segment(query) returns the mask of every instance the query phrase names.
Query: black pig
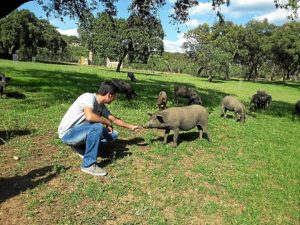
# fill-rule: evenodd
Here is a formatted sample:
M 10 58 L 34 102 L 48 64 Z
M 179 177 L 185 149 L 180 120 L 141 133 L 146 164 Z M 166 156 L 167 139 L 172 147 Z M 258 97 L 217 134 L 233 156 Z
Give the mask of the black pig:
M 125 93 L 126 95 L 127 100 L 130 100 L 137 96 L 136 92 L 135 92 L 130 83 L 128 83 L 122 80 L 112 80 L 112 83 L 115 84 L 117 88 L 119 93 Z
M 250 104 L 250 108 L 251 110 L 262 109 L 267 109 L 270 105 L 272 101 L 272 99 L 271 95 L 268 95 L 265 91 L 261 90 L 258 90 L 256 94 L 253 95 Z
M 134 73 L 132 72 L 128 72 L 127 74 L 127 78 L 131 78 L 129 79 L 133 82 L 136 82 L 137 80 Z
M 6 77 L 3 73 L 0 72 L 0 95 L 2 96 L 4 92 L 4 89 L 7 85 L 11 78 L 10 77 Z
M 174 89 L 174 103 L 175 101 L 178 105 L 178 97 L 187 98 L 189 100 L 188 103 L 189 105 L 196 104 L 202 105 L 202 102 L 200 97 L 196 90 L 188 87 L 186 86 L 175 86 Z

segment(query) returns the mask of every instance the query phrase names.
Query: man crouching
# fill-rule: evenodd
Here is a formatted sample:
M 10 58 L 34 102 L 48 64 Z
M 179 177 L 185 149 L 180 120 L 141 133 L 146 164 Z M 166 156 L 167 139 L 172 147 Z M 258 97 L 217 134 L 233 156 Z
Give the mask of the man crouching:
M 70 107 L 64 116 L 59 126 L 58 130 L 59 138 L 66 144 L 71 146 L 84 156 L 81 166 L 81 171 L 97 176 L 104 176 L 108 173 L 105 171 L 96 164 L 99 148 L 101 142 L 109 142 L 117 139 L 118 135 L 117 131 L 113 130 L 112 125 L 113 123 L 119 126 L 127 128 L 135 131 L 140 127 L 125 122 L 113 116 L 105 105 L 115 101 L 118 89 L 111 81 L 103 81 L 97 93 L 85 93 L 79 96 Z M 85 144 L 85 149 L 79 149 L 83 144 Z

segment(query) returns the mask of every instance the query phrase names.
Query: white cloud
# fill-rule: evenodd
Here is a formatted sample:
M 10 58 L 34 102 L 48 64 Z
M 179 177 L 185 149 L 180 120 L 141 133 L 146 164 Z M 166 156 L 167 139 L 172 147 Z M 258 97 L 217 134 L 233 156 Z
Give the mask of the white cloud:
M 212 11 L 212 7 L 211 3 L 205 3 L 199 2 L 198 6 L 191 8 L 189 12 L 190 14 L 190 16 L 195 16 L 195 15 L 199 16 L 200 15 L 204 15 Z
M 58 32 L 62 34 L 70 36 L 74 36 L 78 37 L 78 35 L 77 28 L 73 28 L 75 29 L 67 29 L 65 30 L 61 29 L 57 29 Z
M 198 20 L 196 19 L 192 19 L 188 20 L 185 24 L 186 26 L 191 27 L 196 27 L 202 23 Z
M 245 1 L 235 0 L 231 0 L 229 8 L 230 8 L 235 11 L 247 11 L 245 12 L 254 11 L 258 11 L 262 12 L 269 11 L 275 9 L 274 0 L 249 0 Z
M 276 9 L 274 2 L 274 0 L 243 0 L 245 1 L 237 0 L 231 0 L 228 8 L 225 4 L 221 6 L 220 10 L 225 17 L 225 19 L 232 20 L 241 19 L 247 17 L 251 19 L 252 18 L 259 20 L 264 20 L 262 19 L 267 18 L 269 22 L 278 24 L 279 23 L 283 23 L 288 21 L 286 17 L 292 13 L 282 9 Z M 212 14 L 212 8 L 211 2 L 203 3 L 199 2 L 199 5 L 195 7 L 190 10 L 190 16 L 194 18 L 200 16 L 206 16 Z M 300 9 L 298 13 L 300 16 Z M 296 20 L 299 21 L 299 19 Z
M 224 5 L 221 7 L 221 12 L 225 15 L 225 19 L 226 17 L 237 18 L 235 19 L 240 18 L 245 16 L 254 15 L 260 15 L 266 13 L 268 13 L 276 9 L 273 0 L 251 0 L 243 1 L 235 0 L 231 0 L 230 3 L 229 7 L 228 7 Z
M 176 41 L 164 40 L 164 48 L 166 52 L 178 52 L 182 53 L 184 52 L 182 48 L 181 49 L 182 44 L 187 40 L 182 36 L 185 34 L 181 33 L 179 35 L 178 33 L 177 39 Z
M 225 4 L 221 6 L 221 11 L 225 16 L 230 16 L 236 18 L 255 13 L 258 14 L 269 12 L 273 10 L 275 10 L 274 0 L 249 0 L 245 1 L 237 0 L 231 0 L 228 8 Z M 211 2 L 204 3 L 200 2 L 199 2 L 198 6 L 194 7 L 190 10 L 190 15 L 193 16 L 198 16 L 210 14 L 213 10 Z
M 277 9 L 269 13 L 259 16 L 254 17 L 255 20 L 262 20 L 266 19 L 271 23 L 275 23 L 275 24 L 287 22 L 287 11 L 283 9 Z M 300 18 L 295 19 L 298 21 L 300 21 Z M 299 11 L 298 14 L 300 11 L 300 9 Z

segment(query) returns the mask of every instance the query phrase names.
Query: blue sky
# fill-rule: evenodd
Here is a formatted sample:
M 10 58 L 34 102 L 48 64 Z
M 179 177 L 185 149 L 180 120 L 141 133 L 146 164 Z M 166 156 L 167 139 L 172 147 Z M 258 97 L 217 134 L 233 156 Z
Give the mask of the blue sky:
M 169 16 L 172 11 L 172 6 L 175 0 L 168 0 L 166 5 L 161 9 L 158 15 L 162 23 L 165 33 L 164 43 L 165 45 L 165 51 L 174 52 L 182 52 L 181 45 L 185 41 L 184 36 L 185 32 L 196 27 L 201 24 L 205 23 L 212 24 L 218 20 L 215 13 L 212 10 L 211 3 L 207 0 L 199 1 L 199 5 L 190 10 L 190 21 L 178 27 L 169 23 Z M 271 22 L 278 25 L 287 22 L 286 16 L 288 12 L 285 10 L 275 8 L 274 4 L 274 0 L 231 0 L 231 3 L 229 7 L 223 6 L 221 10 L 225 16 L 225 19 L 232 21 L 237 24 L 245 24 L 252 19 L 259 20 L 266 18 Z M 61 33 L 69 35 L 77 35 L 77 22 L 66 17 L 63 22 L 58 18 L 52 16 L 47 18 L 41 7 L 34 1 L 22 5 L 19 9 L 27 9 L 35 13 L 36 17 L 48 19 L 50 23 L 56 27 Z M 124 18 L 128 18 L 128 6 L 131 0 L 119 0 L 117 4 L 118 12 L 118 17 Z M 181 32 L 177 33 L 177 28 L 179 28 Z M 297 21 L 300 21 L 298 17 Z M 300 10 L 298 14 L 300 15 Z M 99 10 L 101 10 L 100 6 Z

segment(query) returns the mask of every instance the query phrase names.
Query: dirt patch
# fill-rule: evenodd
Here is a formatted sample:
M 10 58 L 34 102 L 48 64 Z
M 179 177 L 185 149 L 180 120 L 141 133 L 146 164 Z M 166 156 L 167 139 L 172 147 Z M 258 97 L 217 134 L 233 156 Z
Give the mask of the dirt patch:
M 29 224 L 30 215 L 27 214 L 28 210 L 28 199 L 30 198 L 29 193 L 34 189 L 38 189 L 41 185 L 46 184 L 50 186 L 64 188 L 65 184 L 58 176 L 60 171 L 53 164 L 53 160 L 50 156 L 56 154 L 58 150 L 56 146 L 49 144 L 49 140 L 54 140 L 54 133 L 48 133 L 47 135 L 39 136 L 32 135 L 28 136 L 21 136 L 17 137 L 17 143 L 22 143 L 18 145 L 10 143 L 10 140 L 1 146 L 1 152 L 3 163 L 1 166 L 3 172 L 0 179 L 0 190 L 1 194 L 0 201 L 0 224 Z M 25 145 L 28 150 L 26 155 L 19 150 Z M 19 160 L 15 160 L 13 156 L 18 156 Z

